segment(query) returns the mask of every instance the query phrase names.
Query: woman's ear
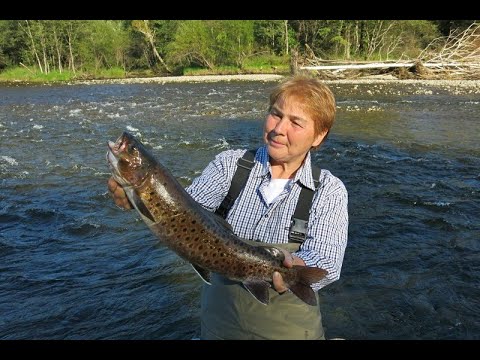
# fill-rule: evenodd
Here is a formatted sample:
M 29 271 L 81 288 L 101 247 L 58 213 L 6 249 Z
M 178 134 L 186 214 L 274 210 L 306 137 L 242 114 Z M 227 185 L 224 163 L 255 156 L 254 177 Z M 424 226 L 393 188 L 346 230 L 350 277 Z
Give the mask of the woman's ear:
M 316 148 L 324 141 L 328 134 L 329 130 L 324 130 L 323 132 L 316 136 L 316 137 L 312 145 L 312 148 Z

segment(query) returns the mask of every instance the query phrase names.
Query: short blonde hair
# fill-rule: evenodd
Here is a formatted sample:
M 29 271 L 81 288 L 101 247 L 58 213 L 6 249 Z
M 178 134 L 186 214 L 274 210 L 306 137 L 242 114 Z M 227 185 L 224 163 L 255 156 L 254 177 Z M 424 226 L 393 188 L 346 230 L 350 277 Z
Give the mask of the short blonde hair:
M 269 112 L 277 101 L 283 101 L 289 98 L 295 98 L 303 103 L 306 111 L 314 121 L 315 125 L 315 134 L 316 136 L 325 131 L 328 133 L 333 125 L 335 119 L 336 107 L 335 99 L 333 94 L 327 86 L 317 79 L 303 75 L 296 75 L 287 78 L 274 88 L 270 95 Z

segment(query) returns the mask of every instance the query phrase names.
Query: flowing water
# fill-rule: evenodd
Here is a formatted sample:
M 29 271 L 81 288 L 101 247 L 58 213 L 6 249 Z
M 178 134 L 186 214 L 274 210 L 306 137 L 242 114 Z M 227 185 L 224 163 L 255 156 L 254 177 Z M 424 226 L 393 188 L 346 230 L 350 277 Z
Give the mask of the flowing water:
M 116 208 L 105 187 L 110 171 L 105 157 L 108 140 L 115 140 L 125 129 L 138 136 L 183 184 L 188 185 L 217 153 L 226 149 L 258 147 L 261 143 L 262 123 L 273 82 L 223 82 L 196 84 L 169 84 L 0 86 L 0 339 L 190 339 L 199 336 L 199 296 L 202 282 L 189 265 L 159 243 L 136 213 Z M 449 86 L 332 84 L 338 107 L 337 121 L 327 142 L 313 156 L 314 162 L 341 178 L 349 191 L 349 239 L 340 280 L 321 290 L 321 305 L 327 338 L 368 339 L 480 339 L 480 104 L 478 91 L 465 91 Z

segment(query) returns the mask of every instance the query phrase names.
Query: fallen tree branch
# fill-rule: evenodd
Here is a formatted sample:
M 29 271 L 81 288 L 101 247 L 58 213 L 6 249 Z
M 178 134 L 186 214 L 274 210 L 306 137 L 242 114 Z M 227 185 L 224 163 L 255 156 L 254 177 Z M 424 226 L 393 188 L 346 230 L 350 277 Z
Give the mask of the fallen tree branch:
M 408 63 L 380 63 L 360 64 L 338 65 L 330 65 L 308 66 L 301 66 L 300 69 L 305 70 L 335 70 L 358 69 L 372 69 L 404 67 L 409 68 L 414 66 L 417 64 L 414 62 L 410 62 Z M 421 64 L 425 67 L 439 68 L 442 67 L 458 67 L 462 65 L 461 63 L 440 63 L 437 62 L 433 63 L 427 63 Z
M 34 72 L 29 68 L 21 62 L 19 64 L 24 67 L 32 74 L 34 74 Z

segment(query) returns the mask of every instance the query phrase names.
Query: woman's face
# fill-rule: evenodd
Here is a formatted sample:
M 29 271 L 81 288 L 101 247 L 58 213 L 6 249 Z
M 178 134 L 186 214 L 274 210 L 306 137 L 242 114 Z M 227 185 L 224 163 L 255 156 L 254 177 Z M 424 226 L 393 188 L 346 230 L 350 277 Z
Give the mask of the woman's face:
M 267 149 L 270 156 L 270 161 L 272 165 L 279 164 L 287 164 L 299 168 L 307 153 L 311 148 L 319 145 L 327 132 L 315 135 L 314 121 L 302 105 L 300 101 L 291 97 L 284 100 L 279 100 L 273 105 L 269 114 L 267 115 L 264 126 L 264 140 L 267 145 Z

